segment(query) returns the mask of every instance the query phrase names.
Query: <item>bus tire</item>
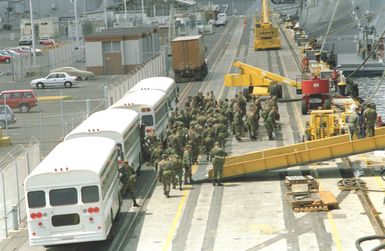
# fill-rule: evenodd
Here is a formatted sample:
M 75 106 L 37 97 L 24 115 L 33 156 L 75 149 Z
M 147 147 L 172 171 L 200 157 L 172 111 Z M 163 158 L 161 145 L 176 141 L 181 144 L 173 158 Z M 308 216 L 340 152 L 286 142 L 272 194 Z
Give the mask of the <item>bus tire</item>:
M 123 205 L 123 203 L 121 191 L 119 191 L 118 194 L 118 209 L 117 216 L 120 214 L 122 205 Z
M 202 81 L 203 79 L 202 74 L 202 70 L 201 69 L 196 71 L 195 70 L 194 76 L 194 80 L 198 81 Z
M 308 112 L 307 103 L 305 99 L 302 99 L 301 104 L 301 110 L 303 115 L 306 115 Z
M 115 226 L 113 216 L 113 212 L 111 208 L 111 214 L 110 212 L 111 220 L 111 227 L 106 239 L 108 241 L 112 241 L 114 239 L 115 235 Z
M 324 102 L 324 109 L 331 109 L 331 100 L 329 99 L 325 99 Z
M 282 85 L 278 85 L 276 86 L 277 90 L 277 98 L 282 98 L 283 94 Z
M 181 73 L 177 72 L 175 72 L 175 74 L 174 79 L 176 83 L 181 83 L 182 82 L 182 78 Z

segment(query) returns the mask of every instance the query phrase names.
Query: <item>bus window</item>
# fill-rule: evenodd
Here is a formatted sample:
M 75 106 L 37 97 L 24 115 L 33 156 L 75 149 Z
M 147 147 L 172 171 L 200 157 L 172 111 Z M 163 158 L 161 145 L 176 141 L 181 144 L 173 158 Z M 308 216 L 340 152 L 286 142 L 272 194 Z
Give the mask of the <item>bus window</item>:
M 87 187 L 82 187 L 81 190 L 82 202 L 85 203 L 91 203 L 98 202 L 99 200 L 99 195 L 98 186 L 85 186 Z
M 74 188 L 67 188 L 63 189 L 57 189 L 49 191 L 50 205 L 53 206 L 70 205 L 77 204 L 78 200 L 77 195 L 77 190 Z
M 77 225 L 80 223 L 80 219 L 79 214 L 66 214 L 64 215 L 56 215 L 52 216 L 51 221 L 53 226 L 56 227 L 64 226 Z
M 34 191 L 32 192 L 28 192 L 28 204 L 29 208 L 39 208 L 44 207 L 46 206 L 45 193 L 44 191 Z
M 142 119 L 142 123 L 146 125 L 147 126 L 152 126 L 154 125 L 153 116 L 151 115 L 144 115 L 140 118 Z

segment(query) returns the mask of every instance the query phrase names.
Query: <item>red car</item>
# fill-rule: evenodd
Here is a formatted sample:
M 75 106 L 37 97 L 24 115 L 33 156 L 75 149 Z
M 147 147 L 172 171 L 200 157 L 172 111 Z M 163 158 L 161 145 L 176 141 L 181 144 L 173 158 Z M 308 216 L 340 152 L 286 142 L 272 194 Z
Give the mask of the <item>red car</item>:
M 3 54 L 0 54 L 0 62 L 10 63 L 11 59 L 11 56 Z
M 19 109 L 21 113 L 22 112 L 27 112 L 32 108 L 36 106 L 37 106 L 37 97 L 34 91 L 32 90 L 5 90 L 0 93 L 0 103 L 2 104 L 6 103 L 6 105 L 7 105 L 13 109 Z
M 54 45 L 55 43 L 56 42 L 52 39 L 46 39 L 48 40 L 43 40 L 42 43 L 44 46 Z

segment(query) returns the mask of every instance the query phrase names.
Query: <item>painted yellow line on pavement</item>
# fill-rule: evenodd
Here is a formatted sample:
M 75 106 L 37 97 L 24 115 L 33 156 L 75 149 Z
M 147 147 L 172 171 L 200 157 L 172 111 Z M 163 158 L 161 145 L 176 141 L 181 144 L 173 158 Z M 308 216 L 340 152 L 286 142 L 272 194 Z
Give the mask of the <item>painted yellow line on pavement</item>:
M 336 245 L 336 247 L 338 251 L 342 251 L 343 250 L 339 234 L 337 229 L 336 224 L 333 217 L 331 212 L 327 212 L 327 216 L 330 224 L 331 226 L 331 230 L 334 241 Z
M 171 227 L 167 236 L 166 241 L 162 249 L 162 251 L 168 251 L 172 240 L 175 234 L 178 224 L 179 221 L 182 214 L 182 210 L 186 200 L 191 190 L 191 185 L 183 186 L 187 188 L 188 188 L 183 194 L 183 196 L 178 206 L 178 208 Z M 193 165 L 192 168 L 192 174 L 195 174 L 196 170 L 197 172 L 198 167 L 197 165 Z
M 72 96 L 41 96 L 36 98 L 38 99 L 36 100 L 41 101 L 48 101 L 63 100 L 68 100 L 72 99 Z
M 330 212 L 331 211 L 327 212 L 327 215 L 331 229 L 331 233 L 334 241 L 336 245 L 336 247 L 338 251 L 342 251 L 342 245 L 340 236 L 338 232 L 336 224 L 333 217 L 332 213 Z M 319 177 L 318 170 L 317 172 L 317 167 L 313 165 L 309 165 L 309 168 L 314 170 L 315 176 L 316 179 L 320 180 Z M 320 181 L 319 182 L 319 189 L 321 192 L 322 188 L 322 185 Z

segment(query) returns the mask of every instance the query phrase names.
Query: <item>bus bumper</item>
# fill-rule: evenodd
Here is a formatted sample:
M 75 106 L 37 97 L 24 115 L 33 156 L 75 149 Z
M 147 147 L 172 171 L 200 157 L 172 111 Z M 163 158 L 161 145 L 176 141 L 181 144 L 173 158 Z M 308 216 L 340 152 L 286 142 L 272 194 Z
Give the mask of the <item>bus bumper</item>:
M 106 240 L 106 236 L 104 232 L 72 232 L 69 234 L 56 234 L 49 236 L 44 236 L 40 237 L 34 236 L 29 238 L 29 245 L 34 246 L 39 245 L 46 246 L 57 245 L 75 243 L 85 242 L 96 241 Z

